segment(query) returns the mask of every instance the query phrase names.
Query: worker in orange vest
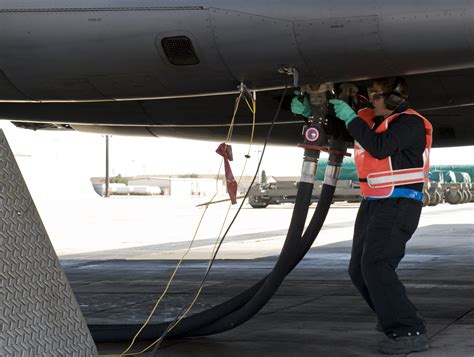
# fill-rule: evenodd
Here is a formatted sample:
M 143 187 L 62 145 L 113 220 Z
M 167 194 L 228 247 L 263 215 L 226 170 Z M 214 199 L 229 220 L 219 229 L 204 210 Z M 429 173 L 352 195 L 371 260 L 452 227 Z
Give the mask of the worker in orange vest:
M 412 236 L 418 225 L 422 207 L 422 196 L 423 182 L 428 181 L 429 157 L 432 141 L 432 127 L 428 120 L 411 108 L 408 102 L 408 89 L 406 81 L 401 76 L 375 80 L 373 86 L 368 90 L 369 98 L 373 108 L 362 109 L 357 113 L 344 101 L 337 99 L 330 100 L 337 117 L 344 121 L 349 132 L 354 139 L 354 156 L 363 198 L 356 218 L 349 272 L 352 281 L 365 301 L 378 317 L 377 329 L 384 332 L 387 337 L 379 345 L 379 351 L 388 354 L 400 354 L 426 350 L 429 346 L 424 320 L 414 305 L 407 296 L 404 286 L 397 276 L 396 269 L 404 256 L 406 243 Z M 311 115 L 310 103 L 295 96 L 292 102 L 292 112 L 306 116 Z

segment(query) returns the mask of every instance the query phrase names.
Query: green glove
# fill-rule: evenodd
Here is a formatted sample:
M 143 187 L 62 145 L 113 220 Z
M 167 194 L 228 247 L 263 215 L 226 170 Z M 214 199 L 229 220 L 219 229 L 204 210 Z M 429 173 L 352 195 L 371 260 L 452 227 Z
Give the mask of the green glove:
M 351 121 L 357 117 L 357 115 L 354 111 L 345 101 L 337 99 L 332 99 L 328 101 L 334 106 L 335 113 L 337 117 L 345 122 L 346 127 L 348 126 Z
M 303 100 L 300 98 L 301 92 L 297 91 L 294 92 L 295 96 L 292 100 L 291 105 L 291 110 L 294 114 L 301 115 L 307 118 L 311 116 L 312 114 L 312 107 L 308 96 L 306 94 L 303 98 Z

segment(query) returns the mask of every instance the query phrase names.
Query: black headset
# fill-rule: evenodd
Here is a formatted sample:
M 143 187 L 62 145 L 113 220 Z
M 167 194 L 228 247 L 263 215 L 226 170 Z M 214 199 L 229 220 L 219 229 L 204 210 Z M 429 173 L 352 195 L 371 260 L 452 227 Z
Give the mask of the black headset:
M 400 77 L 396 77 L 395 80 L 392 90 L 387 94 L 385 95 L 384 100 L 384 104 L 386 108 L 390 110 L 394 110 L 397 108 L 407 100 L 403 97 L 401 92 L 404 86 L 404 80 Z

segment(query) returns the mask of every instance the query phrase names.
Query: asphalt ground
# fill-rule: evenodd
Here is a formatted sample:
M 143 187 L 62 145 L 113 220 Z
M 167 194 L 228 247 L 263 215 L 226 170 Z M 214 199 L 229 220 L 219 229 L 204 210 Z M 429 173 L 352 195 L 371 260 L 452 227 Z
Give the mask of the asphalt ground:
M 384 336 L 374 330 L 376 319 L 352 285 L 347 274 L 353 223 L 357 209 L 355 204 L 336 204 L 331 210 L 325 227 L 307 256 L 287 278 L 273 299 L 253 319 L 231 331 L 206 338 L 167 340 L 159 351 L 159 356 L 207 356 L 211 355 L 282 356 L 377 356 L 376 343 Z M 143 241 L 138 233 L 128 238 L 126 247 L 123 242 L 109 244 L 110 249 L 97 250 L 87 247 L 84 252 L 61 255 L 61 261 L 87 322 L 93 324 L 142 323 L 163 290 L 176 264 L 189 247 L 189 232 L 202 211 L 196 211 L 195 205 L 167 204 L 163 201 L 163 214 L 156 214 L 154 240 Z M 431 349 L 417 355 L 424 356 L 474 356 L 474 244 L 473 203 L 455 206 L 445 205 L 424 208 L 419 228 L 409 243 L 406 257 L 397 269 L 410 297 L 427 320 Z M 192 312 L 202 311 L 237 294 L 267 274 L 273 266 L 285 236 L 293 205 L 276 206 L 261 210 L 251 209 L 246 205 L 233 230 L 226 240 L 199 299 Z M 172 319 L 193 292 L 205 269 L 217 235 L 208 227 L 195 243 L 152 321 L 156 323 Z M 123 343 L 98 344 L 100 354 L 120 353 L 126 347 Z M 207 217 L 213 227 L 221 224 L 222 209 L 217 209 Z M 170 231 L 166 223 L 160 224 L 161 217 L 165 221 L 181 222 Z M 123 215 L 129 225 L 134 217 Z

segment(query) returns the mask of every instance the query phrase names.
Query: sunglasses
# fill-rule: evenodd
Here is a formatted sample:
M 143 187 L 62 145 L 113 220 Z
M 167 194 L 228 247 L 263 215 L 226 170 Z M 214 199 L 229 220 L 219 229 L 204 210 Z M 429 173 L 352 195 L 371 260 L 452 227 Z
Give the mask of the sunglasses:
M 370 88 L 368 89 L 369 101 L 376 100 L 378 100 L 385 97 L 388 93 L 386 92 L 374 90 L 373 88 Z

